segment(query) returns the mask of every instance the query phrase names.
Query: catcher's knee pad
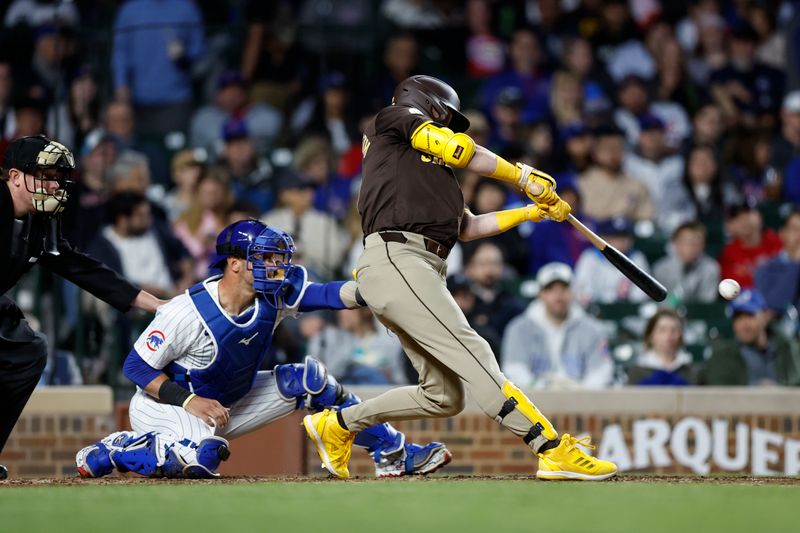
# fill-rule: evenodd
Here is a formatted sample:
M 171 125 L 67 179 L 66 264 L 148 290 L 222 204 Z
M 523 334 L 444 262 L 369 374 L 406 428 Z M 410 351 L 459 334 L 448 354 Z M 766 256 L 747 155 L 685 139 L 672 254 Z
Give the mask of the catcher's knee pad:
M 289 364 L 277 365 L 274 370 L 278 392 L 287 401 L 296 400 L 298 409 L 304 406 L 306 395 L 312 396 L 321 394 L 328 384 L 328 375 L 326 367 L 319 361 L 307 355 L 303 364 Z
M 526 395 L 516 386 L 510 381 L 506 381 L 501 388 L 503 394 L 507 399 L 497 416 L 495 417 L 496 421 L 502 423 L 502 420 L 510 413 L 516 409 L 518 411 L 533 424 L 528 433 L 523 439 L 526 443 L 536 450 L 547 441 L 556 439 L 558 435 L 555 429 L 548 419 L 544 416 Z
M 404 434 L 398 431 L 392 426 L 386 423 L 375 425 L 359 432 L 355 437 L 354 444 L 367 449 L 372 455 L 375 462 L 379 462 L 382 455 L 389 455 L 400 451 L 405 446 L 405 438 Z
M 194 463 L 185 465 L 183 469 L 183 476 L 191 479 L 210 478 L 220 477 L 217 471 L 221 462 L 226 460 L 230 457 L 229 444 L 227 440 L 221 437 L 215 436 L 211 436 L 202 440 L 197 444 L 196 453 L 196 459 Z
M 109 451 L 109 458 L 112 464 L 116 467 L 119 472 L 133 472 L 144 476 L 153 477 L 161 476 L 158 453 L 159 443 L 158 435 L 154 432 L 149 432 L 127 441 L 122 448 Z

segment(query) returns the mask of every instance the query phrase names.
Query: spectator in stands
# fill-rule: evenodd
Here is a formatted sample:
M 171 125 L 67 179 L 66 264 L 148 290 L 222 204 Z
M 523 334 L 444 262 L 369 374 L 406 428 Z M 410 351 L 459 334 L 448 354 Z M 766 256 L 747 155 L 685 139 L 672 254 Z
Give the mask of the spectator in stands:
M 204 148 L 212 153 L 216 152 L 223 141 L 222 136 L 223 126 L 228 119 L 235 118 L 241 120 L 245 123 L 258 152 L 263 154 L 271 148 L 280 132 L 282 124 L 282 116 L 278 110 L 264 103 L 250 103 L 246 83 L 240 72 L 235 70 L 227 70 L 218 77 L 213 104 L 204 106 L 195 111 L 191 121 L 190 132 L 191 146 Z
M 313 208 L 314 194 L 314 184 L 287 170 L 277 180 L 278 201 L 279 207 L 263 214 L 261 219 L 264 224 L 277 227 L 291 234 L 294 238 L 302 258 L 299 262 L 308 268 L 313 278 L 330 279 L 337 275 L 350 244 L 348 233 L 330 216 Z
M 677 103 L 666 101 L 651 102 L 649 96 L 647 82 L 641 77 L 637 75 L 628 75 L 620 81 L 617 90 L 617 95 L 620 107 L 614 111 L 614 123 L 624 131 L 629 146 L 635 146 L 638 142 L 640 130 L 639 118 L 648 113 L 657 117 L 662 120 L 665 126 L 665 141 L 671 149 L 677 149 L 691 131 L 691 125 L 686 111 Z
M 621 216 L 638 220 L 648 220 L 654 217 L 654 208 L 647 188 L 640 182 L 626 175 L 622 170 L 625 148 L 623 133 L 614 127 L 605 127 L 596 129 L 592 152 L 593 164 L 579 176 L 578 184 L 583 202 L 584 213 L 590 217 L 600 220 Z
M 100 100 L 97 82 L 90 68 L 83 66 L 70 83 L 68 109 L 69 119 L 73 129 L 74 145 L 76 149 L 82 146 L 88 134 L 98 127 L 100 118 Z
M 562 140 L 567 158 L 568 164 L 565 170 L 565 175 L 573 179 L 577 178 L 577 175 L 586 171 L 592 163 L 592 148 L 594 140 L 591 130 L 582 122 L 573 123 L 565 125 L 560 131 Z
M 136 131 L 136 121 L 134 108 L 127 101 L 119 100 L 114 100 L 107 105 L 103 113 L 102 122 L 104 131 L 114 137 L 121 150 L 132 150 L 146 156 L 148 167 L 154 182 L 165 187 L 169 184 L 169 168 L 167 160 L 158 144 L 144 142 Z
M 758 35 L 748 23 L 742 22 L 731 34 L 729 63 L 711 73 L 711 94 L 729 118 L 739 118 L 746 126 L 773 127 L 776 123 L 774 117 L 779 108 L 784 91 L 785 77 L 784 73 L 766 65 L 757 60 L 755 54 Z
M 576 123 L 582 121 L 583 101 L 584 95 L 581 80 L 578 76 L 569 72 L 559 71 L 552 76 L 550 99 L 550 112 L 554 123 L 556 127 L 562 127 L 568 124 Z
M 707 223 L 714 221 L 722 221 L 724 212 L 725 206 L 732 202 L 736 192 L 728 186 L 723 185 L 719 169 L 719 164 L 711 147 L 707 145 L 697 145 L 688 152 L 683 179 L 683 186 L 689 196 L 689 203 L 695 215 L 694 217 Z
M 406 78 L 419 73 L 417 69 L 418 59 L 418 42 L 412 33 L 400 33 L 390 37 L 387 41 L 383 55 L 382 73 L 377 77 L 377 81 L 366 99 L 370 103 L 370 107 L 374 109 L 380 109 L 390 103 L 396 86 Z
M 771 152 L 771 139 L 767 134 L 760 131 L 740 128 L 731 137 L 726 144 L 723 161 L 724 165 L 723 170 L 726 184 L 738 192 L 741 197 L 749 198 L 757 202 L 761 202 L 773 197 L 780 197 L 780 187 L 778 183 L 778 173 L 770 166 Z
M 522 151 L 522 118 L 524 101 L 522 93 L 517 87 L 506 87 L 498 93 L 492 109 L 492 115 L 494 122 L 492 132 L 488 146 L 493 151 L 499 153 L 518 153 Z
M 309 340 L 308 354 L 321 360 L 327 367 L 329 372 L 343 384 L 367 385 L 406 384 L 402 349 L 397 337 L 389 333 L 385 327 L 379 325 L 368 308 L 339 311 L 335 315 L 336 325 L 329 324 L 320 332 Z
M 772 156 L 771 165 L 777 170 L 782 182 L 782 199 L 800 206 L 800 90 L 796 90 L 787 94 L 783 101 L 780 117 L 781 121 L 781 133 L 772 143 Z
M 699 370 L 693 362 L 692 355 L 683 349 L 683 322 L 679 315 L 673 309 L 663 308 L 657 311 L 648 321 L 645 327 L 643 342 L 645 351 L 637 356 L 625 370 L 628 384 L 633 385 L 678 386 L 693 385 L 697 383 Z
M 586 39 L 579 37 L 570 37 L 565 41 L 562 59 L 563 68 L 579 78 L 581 82 L 584 101 L 602 98 L 607 100 L 611 94 L 610 89 L 613 83 L 605 72 L 595 61 L 591 45 Z
M 688 193 L 683 184 L 684 162 L 683 157 L 670 151 L 664 142 L 665 126 L 663 121 L 654 115 L 648 113 L 639 117 L 639 137 L 636 149 L 626 155 L 623 168 L 625 174 L 643 183 L 647 188 L 656 212 L 655 221 L 659 229 L 666 234 L 670 234 L 680 223 L 692 218 L 694 214 Z
M 465 264 L 464 274 L 469 281 L 476 298 L 473 314 L 476 321 L 489 326 L 497 332 L 497 337 L 501 338 L 504 331 L 510 320 L 522 312 L 524 305 L 517 296 L 507 291 L 502 285 L 504 259 L 500 248 L 492 242 L 483 240 L 468 258 Z
M 472 285 L 467 277 L 462 273 L 456 273 L 448 276 L 446 282 L 448 291 L 453 295 L 454 300 L 467 319 L 470 326 L 483 338 L 488 342 L 496 358 L 500 357 L 501 337 L 499 333 L 488 321 L 486 315 L 476 312 L 476 304 L 477 298 L 472 289 Z
M 590 243 L 586 237 L 570 224 L 565 224 L 549 220 L 544 220 L 539 223 L 528 225 L 529 233 L 524 232 L 528 229 L 524 226 L 520 228 L 520 232 L 526 238 L 529 259 L 526 275 L 534 275 L 546 264 L 553 262 L 565 263 L 573 269 L 581 254 L 589 247 Z M 582 218 L 581 199 L 579 193 L 574 184 L 567 182 L 558 187 L 559 196 L 571 206 L 573 214 L 578 218 Z
M 757 267 L 755 271 L 755 286 L 765 298 L 770 319 L 782 316 L 789 306 L 793 306 L 800 311 L 800 212 L 795 208 L 786 217 L 780 231 L 780 237 L 783 244 L 783 250 L 776 256 Z
M 532 30 L 525 28 L 520 28 L 513 33 L 509 47 L 509 67 L 503 72 L 488 79 L 485 85 L 482 100 L 485 111 L 490 111 L 500 92 L 507 87 L 515 87 L 521 91 L 525 104 L 522 116 L 523 122 L 529 123 L 546 117 L 549 106 L 549 78 L 543 66 L 543 56 L 537 36 Z
M 606 330 L 599 321 L 591 317 L 573 300 L 571 267 L 562 263 L 549 263 L 540 269 L 536 279 L 539 286 L 538 296 L 522 313 L 510 322 L 503 337 L 501 362 L 504 374 L 515 383 L 522 386 L 573 388 L 601 388 L 611 386 L 613 379 L 613 363 L 609 354 Z
M 470 34 L 465 41 L 465 54 L 467 61 L 467 73 L 471 79 L 484 79 L 499 73 L 503 69 L 505 57 L 504 44 L 492 31 L 492 13 L 488 0 L 468 0 L 466 7 L 466 24 Z
M 174 0 L 167 2 L 156 0 L 128 0 L 119 7 L 114 24 L 113 56 L 112 61 L 115 95 L 119 99 L 129 101 L 136 107 L 137 131 L 146 135 L 164 135 L 172 131 L 186 131 L 191 114 L 192 104 L 191 67 L 205 52 L 205 48 L 201 15 L 193 0 Z
M 194 281 L 191 271 L 191 260 L 183 246 L 174 246 L 174 238 L 159 233 L 153 222 L 150 205 L 145 196 L 136 192 L 120 192 L 110 198 L 109 207 L 112 223 L 104 228 L 89 248 L 89 253 L 149 292 L 162 298 L 169 298 L 189 287 Z
M 731 339 L 721 339 L 714 343 L 711 355 L 705 365 L 702 380 L 702 384 L 739 386 L 748 385 L 783 385 L 796 386 L 800 385 L 800 351 L 794 341 L 787 339 L 777 329 L 768 327 L 767 305 L 762 295 L 756 290 L 745 290 L 729 305 L 735 338 Z
M 755 205 L 747 201 L 729 206 L 726 213 L 726 229 L 732 240 L 725 246 L 719 259 L 721 270 L 720 275 L 723 279 L 728 278 L 734 279 L 744 288 L 751 288 L 754 282 L 753 277 L 755 270 L 758 266 L 779 253 L 783 247 L 780 238 L 772 229 L 764 228 L 761 214 Z
M 668 290 L 674 297 L 683 302 L 696 302 L 711 303 L 717 299 L 717 287 L 720 277 L 719 264 L 713 259 L 704 254 L 706 242 L 706 229 L 700 221 L 689 221 L 682 224 L 673 232 L 669 254 L 655 263 L 653 271 L 654 275 Z
M 693 82 L 687 70 L 680 45 L 671 35 L 657 44 L 657 48 L 654 52 L 657 66 L 657 72 L 655 96 L 655 100 L 659 102 L 673 102 L 678 104 L 691 116 L 700 106 L 702 100 L 705 96 L 700 88 Z
M 87 138 L 84 144 L 79 166 L 80 174 L 70 194 L 70 201 L 75 197 L 79 209 L 67 209 L 62 216 L 65 221 L 65 226 L 75 228 L 69 240 L 80 249 L 84 249 L 93 241 L 96 234 L 102 226 L 99 222 L 103 221 L 106 213 L 106 204 L 110 195 L 110 188 L 109 171 L 117 158 L 118 148 L 113 138 L 99 130 L 95 130 Z
M 174 155 L 171 163 L 173 188 L 166 196 L 164 204 L 169 220 L 174 222 L 188 209 L 192 202 L 198 181 L 205 171 L 204 158 L 199 156 L 206 154 L 202 149 L 184 149 Z
M 297 147 L 294 154 L 294 168 L 299 175 L 313 184 L 315 188 L 314 197 L 314 208 L 331 216 L 340 221 L 344 219 L 348 212 L 352 196 L 351 189 L 354 182 L 341 178 L 332 170 L 333 158 L 330 145 L 325 137 L 306 137 Z
M 484 242 L 491 242 L 499 248 L 508 265 L 512 267 L 516 275 L 520 275 L 527 271 L 528 265 L 528 246 L 522 232 L 522 228 L 518 227 L 489 238 L 459 243 L 466 257 L 470 257 Z M 510 188 L 498 181 L 485 179 L 478 182 L 475 189 L 473 201 L 469 210 L 478 215 L 505 209 Z
M 229 184 L 237 200 L 247 200 L 256 204 L 262 213 L 267 211 L 273 207 L 275 202 L 272 179 L 272 168 L 267 160 L 258 155 L 253 141 L 250 137 L 247 125 L 244 121 L 236 119 L 230 119 L 224 124 L 222 134 L 224 145 L 220 167 L 227 173 Z
M 648 300 L 647 296 L 616 268 L 608 262 L 596 248 L 588 248 L 581 255 L 576 264 L 573 288 L 578 302 L 585 307 L 590 303 L 611 303 L 621 301 L 642 302 Z M 650 267 L 643 253 L 634 249 L 633 224 L 631 220 L 623 217 L 617 217 L 597 223 L 596 233 L 628 257 L 643 270 L 650 271 Z
M 715 155 L 719 155 L 722 150 L 723 135 L 725 131 L 725 126 L 723 122 L 723 117 L 719 106 L 713 103 L 709 103 L 699 108 L 692 118 L 693 127 L 691 136 L 686 138 L 683 144 L 683 151 L 687 152 L 692 148 L 696 146 L 710 147 Z
M 194 274 L 196 279 L 204 279 L 208 272 L 208 264 L 211 257 L 215 252 L 217 235 L 225 228 L 227 211 L 232 202 L 232 196 L 224 172 L 212 168 L 201 175 L 196 185 L 191 202 L 185 211 L 178 217 L 173 226 L 174 233 L 178 237 L 194 259 Z
M 747 7 L 747 15 L 748 21 L 758 35 L 758 39 L 756 51 L 756 59 L 766 65 L 778 70 L 783 70 L 787 64 L 786 39 L 785 33 L 776 29 L 776 8 L 765 4 L 753 3 Z
M 329 141 L 330 148 L 337 158 L 346 152 L 353 145 L 354 139 L 358 138 L 355 120 L 349 103 L 350 97 L 347 80 L 341 72 L 333 72 L 326 75 L 320 80 L 318 93 L 315 98 L 310 98 L 300 104 L 292 117 L 292 129 L 297 133 L 301 132 L 305 135 L 323 136 Z

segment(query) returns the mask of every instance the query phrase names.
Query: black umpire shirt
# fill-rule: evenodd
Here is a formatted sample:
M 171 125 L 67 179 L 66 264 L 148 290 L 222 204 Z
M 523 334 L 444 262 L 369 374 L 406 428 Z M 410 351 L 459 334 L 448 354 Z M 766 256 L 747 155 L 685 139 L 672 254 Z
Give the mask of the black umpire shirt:
M 409 141 L 417 128 L 429 120 L 416 109 L 402 106 L 389 106 L 380 111 L 366 129 L 362 145 L 363 161 L 363 174 L 358 203 L 358 209 L 362 219 L 362 228 L 364 235 L 386 230 L 401 230 L 420 234 L 451 249 L 458 239 L 460 221 L 464 211 L 464 201 L 459 184 L 452 170 L 436 158 L 413 149 Z
M 15 218 L 11 193 L 6 180 L 0 180 L 0 296 L 12 288 L 25 273 L 37 263 L 79 286 L 123 312 L 129 310 L 140 289 L 130 283 L 108 267 L 89 256 L 72 249 L 68 242 L 59 236 L 58 249 L 61 255 L 53 255 L 44 252 L 44 239 L 49 229 L 49 222 L 44 215 L 32 213 L 20 219 Z

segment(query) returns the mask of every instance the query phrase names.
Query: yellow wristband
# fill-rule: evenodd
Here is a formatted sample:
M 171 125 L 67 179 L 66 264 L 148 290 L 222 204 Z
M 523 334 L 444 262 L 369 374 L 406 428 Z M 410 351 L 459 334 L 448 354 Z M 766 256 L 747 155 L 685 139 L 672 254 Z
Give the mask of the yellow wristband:
M 515 187 L 519 185 L 520 174 L 521 170 L 516 166 L 501 157 L 496 156 L 497 163 L 494 171 L 489 176 L 489 177 L 513 184 Z
M 498 227 L 501 232 L 506 231 L 528 220 L 529 220 L 527 210 L 528 212 L 528 207 L 523 207 L 519 208 L 506 210 L 496 212 L 496 218 Z
M 181 407 L 185 409 L 187 404 L 195 397 L 196 397 L 196 394 L 193 393 L 189 395 L 183 403 Z

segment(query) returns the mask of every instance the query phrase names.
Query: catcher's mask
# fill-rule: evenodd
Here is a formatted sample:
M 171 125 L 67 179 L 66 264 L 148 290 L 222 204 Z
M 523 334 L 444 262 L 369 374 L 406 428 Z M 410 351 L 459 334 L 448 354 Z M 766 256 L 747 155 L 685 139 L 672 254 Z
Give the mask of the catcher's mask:
M 65 207 L 68 197 L 67 189 L 71 184 L 75 166 L 74 155 L 62 144 L 52 140 L 43 135 L 20 137 L 11 142 L 6 152 L 3 165 L 4 176 L 8 178 L 10 169 L 16 169 L 34 178 L 31 186 L 26 176 L 25 182 L 26 188 L 33 195 L 32 200 L 36 211 L 53 215 L 61 213 Z M 54 189 L 53 183 L 58 184 Z
M 422 75 L 416 75 L 408 78 L 399 83 L 395 89 L 392 104 L 412 107 L 417 109 L 436 122 L 448 127 L 455 132 L 464 132 L 469 128 L 470 122 L 460 111 L 460 100 L 456 92 L 450 85 L 434 77 Z

